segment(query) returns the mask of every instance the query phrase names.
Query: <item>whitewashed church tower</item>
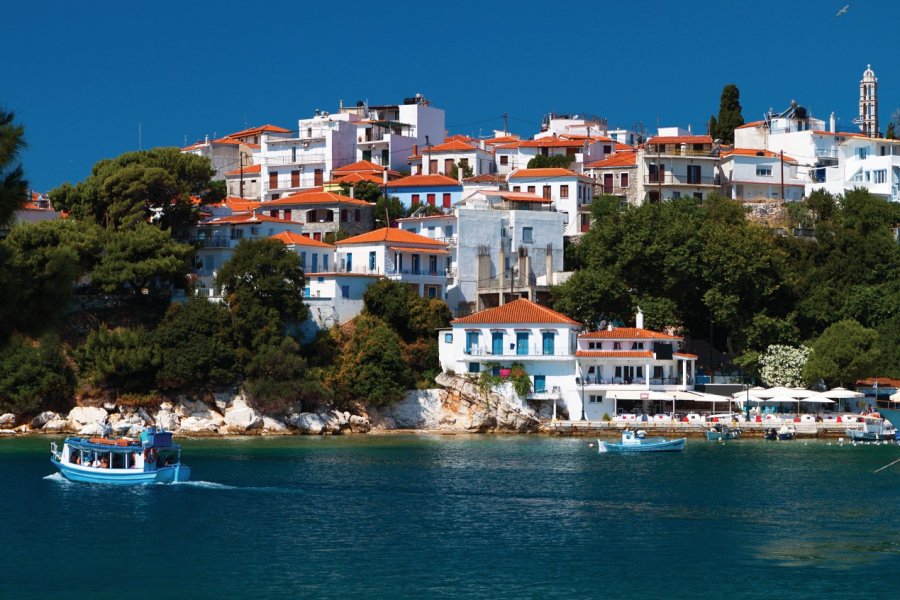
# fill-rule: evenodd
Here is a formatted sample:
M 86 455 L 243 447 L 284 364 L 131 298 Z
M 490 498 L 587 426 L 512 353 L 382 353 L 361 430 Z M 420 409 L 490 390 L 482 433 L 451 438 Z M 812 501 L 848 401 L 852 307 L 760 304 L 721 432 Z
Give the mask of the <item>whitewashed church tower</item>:
M 867 65 L 867 68 L 860 83 L 859 116 L 858 122 L 863 133 L 869 137 L 879 137 L 878 120 L 877 79 L 871 69 L 871 65 Z

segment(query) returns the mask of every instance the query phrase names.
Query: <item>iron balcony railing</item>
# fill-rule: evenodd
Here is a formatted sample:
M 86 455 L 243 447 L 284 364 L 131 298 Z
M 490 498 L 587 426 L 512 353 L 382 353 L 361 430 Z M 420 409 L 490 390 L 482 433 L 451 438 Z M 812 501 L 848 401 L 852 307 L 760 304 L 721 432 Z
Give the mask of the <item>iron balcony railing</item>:
M 662 177 L 661 182 L 659 176 L 651 174 L 645 177 L 645 184 L 680 185 L 688 186 L 695 185 L 721 185 L 719 176 L 689 176 L 688 174 L 665 172 Z
M 499 352 L 494 352 L 495 349 L 491 346 L 481 345 L 473 345 L 465 350 L 465 354 L 473 356 L 496 357 L 506 359 L 513 359 L 525 357 L 572 357 L 572 353 L 563 348 L 556 347 L 545 352 L 544 347 L 540 344 L 529 344 L 526 346 L 519 346 L 513 342 L 513 348 L 509 348 L 510 344 L 508 341 Z

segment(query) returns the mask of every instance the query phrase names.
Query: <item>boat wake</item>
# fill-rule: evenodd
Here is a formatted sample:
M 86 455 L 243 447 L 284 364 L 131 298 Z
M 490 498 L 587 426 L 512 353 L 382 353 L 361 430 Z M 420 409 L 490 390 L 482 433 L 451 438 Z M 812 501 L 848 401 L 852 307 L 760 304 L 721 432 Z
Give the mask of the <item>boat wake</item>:
M 42 479 L 46 480 L 64 484 L 71 484 L 72 482 L 67 479 L 58 472 L 46 476 Z
M 159 484 L 162 485 L 172 485 L 182 487 L 190 487 L 203 489 L 224 490 L 231 490 L 244 489 L 235 486 L 205 481 L 188 481 L 184 482 L 177 482 L 169 484 Z

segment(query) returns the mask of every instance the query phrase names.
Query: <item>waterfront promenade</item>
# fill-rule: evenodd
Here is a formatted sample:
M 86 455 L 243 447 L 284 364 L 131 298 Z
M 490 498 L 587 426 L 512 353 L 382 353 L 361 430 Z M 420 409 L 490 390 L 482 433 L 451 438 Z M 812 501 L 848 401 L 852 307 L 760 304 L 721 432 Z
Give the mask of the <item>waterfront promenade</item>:
M 655 434 L 676 435 L 682 437 L 703 437 L 708 428 L 708 424 L 696 422 L 685 422 L 668 420 L 628 421 L 584 421 L 558 420 L 544 423 L 544 430 L 551 434 L 576 436 L 581 435 L 587 436 L 591 435 L 608 436 L 617 435 L 626 428 L 637 429 L 644 429 Z M 778 419 L 758 422 L 719 421 L 719 424 L 742 430 L 742 436 L 762 437 L 766 429 L 779 428 L 783 424 L 794 425 L 797 437 L 820 438 L 833 438 L 846 437 L 847 428 L 862 429 L 863 423 L 811 422 L 795 422 L 789 419 Z

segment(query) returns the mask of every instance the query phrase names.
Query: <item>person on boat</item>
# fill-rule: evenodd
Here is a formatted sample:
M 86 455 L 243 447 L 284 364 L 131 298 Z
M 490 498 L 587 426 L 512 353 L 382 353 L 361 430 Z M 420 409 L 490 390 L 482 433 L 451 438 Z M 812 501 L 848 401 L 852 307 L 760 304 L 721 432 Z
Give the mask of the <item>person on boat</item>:
M 73 464 L 80 465 L 81 463 L 80 453 L 78 452 L 72 451 L 71 461 Z
M 109 462 L 109 460 L 105 455 L 100 459 L 98 467 L 103 468 L 108 468 L 110 467 Z
M 132 452 L 131 456 L 131 460 L 130 464 L 131 468 L 138 468 L 138 453 L 136 452 Z

